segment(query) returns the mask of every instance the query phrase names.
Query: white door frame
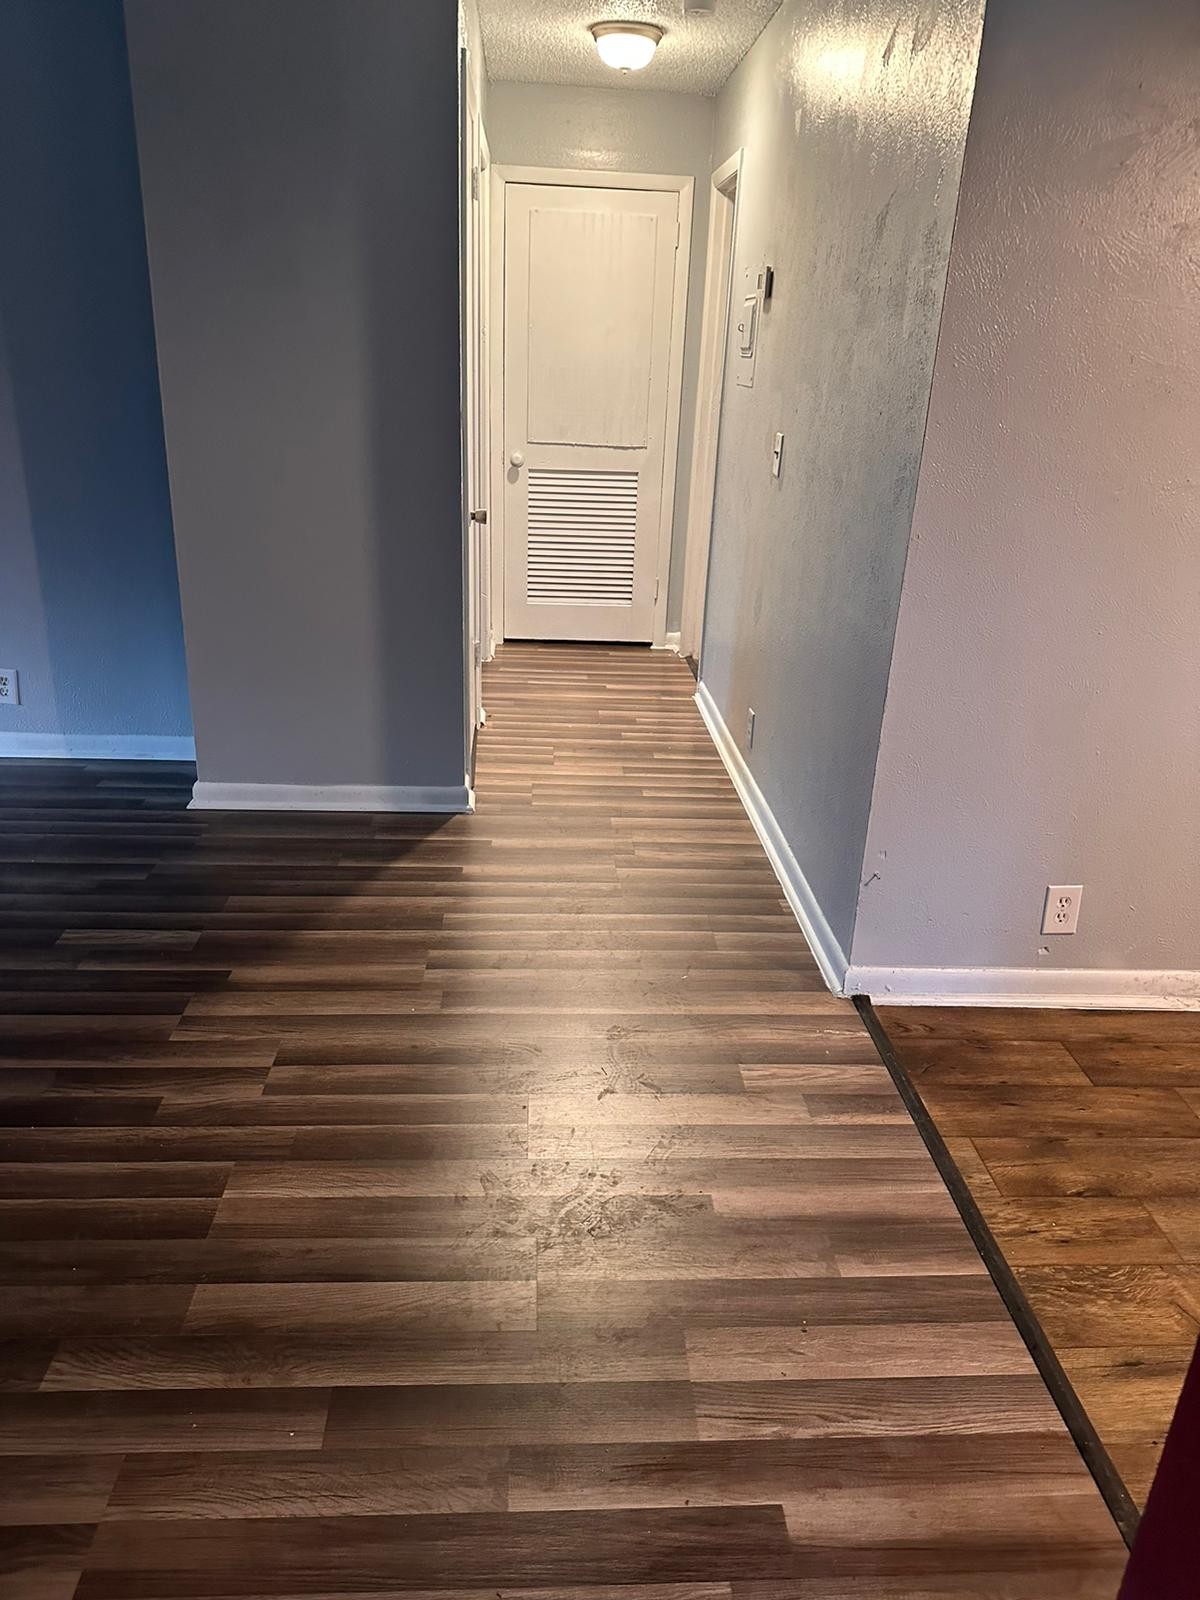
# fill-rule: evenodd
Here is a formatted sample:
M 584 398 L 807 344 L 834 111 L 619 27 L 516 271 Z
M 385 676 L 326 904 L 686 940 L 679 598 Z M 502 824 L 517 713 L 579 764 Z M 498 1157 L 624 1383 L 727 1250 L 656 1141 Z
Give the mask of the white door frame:
M 480 603 L 480 639 L 483 662 L 494 656 L 495 633 L 492 611 L 492 472 L 491 337 L 491 154 L 485 126 L 481 116 L 478 125 L 479 176 L 478 185 L 479 231 L 479 304 L 477 402 L 480 434 L 480 487 L 489 521 L 480 530 L 481 567 L 478 576 Z M 487 715 L 480 706 L 481 721 Z
M 740 149 L 712 173 L 697 397 L 688 506 L 684 580 L 679 653 L 698 659 L 702 640 L 714 504 L 721 410 L 725 378 L 738 197 L 744 152 Z
M 488 380 L 483 335 L 487 304 L 485 216 L 483 205 L 486 142 L 469 52 L 460 48 L 460 416 L 463 547 L 464 700 L 467 773 L 473 772 L 476 730 L 483 724 L 482 685 L 483 644 L 487 636 L 487 574 L 491 568 L 487 547 L 487 499 L 491 481 L 487 439 Z M 483 522 L 476 521 L 475 512 L 483 512 Z
M 683 354 L 694 187 L 691 176 L 531 167 L 495 164 L 492 169 L 491 240 L 491 414 L 501 422 L 492 428 L 492 473 L 491 477 L 492 537 L 491 623 L 496 641 L 505 638 L 504 603 L 505 530 L 503 521 L 505 497 L 504 404 L 505 199 L 508 184 L 525 184 L 677 192 L 679 237 L 676 249 L 660 518 L 655 558 L 656 593 L 653 616 L 653 645 L 662 647 L 666 639 L 667 598 L 681 413 Z

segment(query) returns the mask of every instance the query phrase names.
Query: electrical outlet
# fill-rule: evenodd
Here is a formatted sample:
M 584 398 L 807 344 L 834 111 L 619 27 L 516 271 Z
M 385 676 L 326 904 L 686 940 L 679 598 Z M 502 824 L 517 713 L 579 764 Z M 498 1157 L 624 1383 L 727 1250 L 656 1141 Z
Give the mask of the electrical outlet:
M 1049 885 L 1046 892 L 1041 932 L 1045 934 L 1073 934 L 1077 932 L 1083 885 Z
M 747 712 L 746 725 L 746 737 L 745 742 L 747 750 L 752 748 L 754 740 L 756 713 L 753 708 L 749 708 Z
M 0 668 L 0 704 L 20 704 L 18 672 L 14 669 Z

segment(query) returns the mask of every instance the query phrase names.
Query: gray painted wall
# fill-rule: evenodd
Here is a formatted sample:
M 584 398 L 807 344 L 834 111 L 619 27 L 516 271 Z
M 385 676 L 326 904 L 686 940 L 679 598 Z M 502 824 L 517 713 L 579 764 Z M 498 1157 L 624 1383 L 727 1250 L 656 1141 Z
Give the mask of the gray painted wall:
M 0 706 L 0 752 L 188 754 L 190 719 L 121 0 L 4 0 L 0 16 L 0 665 L 19 671 L 22 704 Z
M 462 786 L 464 769 L 459 344 L 457 15 L 443 0 L 127 0 L 127 20 L 200 777 L 207 781 Z
M 496 82 L 490 84 L 486 123 L 493 161 L 503 164 L 691 175 L 695 182 L 681 412 L 667 614 L 667 629 L 678 629 L 680 620 L 703 296 L 715 101 L 697 95 Z
M 749 706 L 758 712 L 754 748 L 743 752 L 844 952 L 849 950 L 870 799 L 978 42 L 983 0 L 936 0 L 899 10 L 884 0 L 787 0 L 718 98 L 716 160 L 744 146 L 734 284 L 740 294 L 743 267 L 766 260 L 777 266 L 775 296 L 761 329 L 754 389 L 725 386 L 702 678 L 740 746 Z M 776 429 L 788 436 L 783 477 L 770 477 L 771 441 Z
M 1196 86 L 1200 79 L 1200 15 L 1175 0 L 1005 0 L 988 11 L 880 759 L 853 958 L 859 964 L 1192 969 L 1200 968 L 1200 509 L 1196 471 L 1200 424 L 1200 204 Z M 1085 884 L 1079 934 L 1040 938 L 1041 894 L 1048 881 Z

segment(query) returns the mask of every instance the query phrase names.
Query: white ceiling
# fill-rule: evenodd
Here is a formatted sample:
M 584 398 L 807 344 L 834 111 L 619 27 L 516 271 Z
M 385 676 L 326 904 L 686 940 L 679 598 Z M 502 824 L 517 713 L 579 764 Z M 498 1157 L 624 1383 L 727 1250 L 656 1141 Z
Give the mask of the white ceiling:
M 712 12 L 684 12 L 684 0 L 493 0 L 478 0 L 487 71 L 492 80 L 547 83 L 599 87 L 622 87 L 715 95 L 780 5 L 781 0 L 714 0 Z M 630 20 L 655 23 L 664 29 L 664 37 L 651 64 L 639 72 L 623 74 L 607 67 L 600 61 L 587 26 L 595 21 Z

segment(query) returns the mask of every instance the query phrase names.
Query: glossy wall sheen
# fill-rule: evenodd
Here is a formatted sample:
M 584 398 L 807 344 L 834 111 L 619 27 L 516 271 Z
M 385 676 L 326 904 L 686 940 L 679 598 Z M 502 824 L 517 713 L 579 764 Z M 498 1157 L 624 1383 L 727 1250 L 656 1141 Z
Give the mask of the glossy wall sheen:
M 843 950 L 849 951 L 894 627 L 909 531 L 981 21 L 982 0 L 944 0 L 898 6 L 877 0 L 787 0 L 718 99 L 715 159 L 745 147 L 734 283 L 740 297 L 744 267 L 765 261 L 777 266 L 774 300 L 762 323 L 754 389 L 726 384 L 702 675 L 736 741 L 742 742 L 748 706 L 757 710 L 755 741 L 746 758 Z M 787 434 L 783 477 L 769 475 L 774 431 Z
M 1005 0 L 988 11 L 883 740 L 853 957 L 861 964 L 1182 969 L 1200 968 L 1200 655 L 1200 532 L 1196 472 L 1200 434 L 1200 14 L 1175 0 Z M 1080 931 L 1073 937 L 1039 937 L 1042 895 L 1047 882 L 1084 883 Z
M 681 93 L 631 93 L 627 87 L 591 88 L 500 82 L 490 85 L 486 123 L 494 161 L 502 164 L 689 175 L 694 179 L 690 266 L 667 614 L 667 628 L 674 631 L 680 625 L 702 313 L 715 103 L 711 98 Z

